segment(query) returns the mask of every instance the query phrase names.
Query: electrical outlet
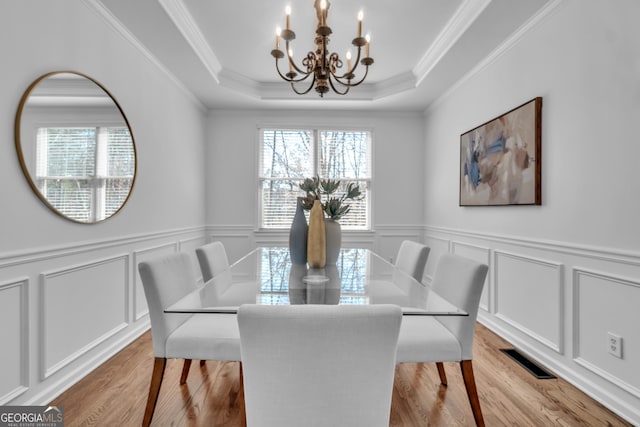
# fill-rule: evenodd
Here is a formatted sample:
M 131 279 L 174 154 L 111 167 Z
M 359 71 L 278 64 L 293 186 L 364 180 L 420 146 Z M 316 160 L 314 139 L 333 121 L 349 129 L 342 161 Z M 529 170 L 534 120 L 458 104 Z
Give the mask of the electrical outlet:
M 622 359 L 622 337 L 612 333 L 608 331 L 608 352 L 614 356 Z

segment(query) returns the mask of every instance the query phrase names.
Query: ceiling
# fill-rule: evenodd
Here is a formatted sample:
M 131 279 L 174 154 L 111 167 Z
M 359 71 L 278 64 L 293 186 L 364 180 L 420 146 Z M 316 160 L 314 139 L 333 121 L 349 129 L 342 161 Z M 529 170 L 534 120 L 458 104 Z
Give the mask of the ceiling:
M 356 35 L 358 10 L 364 11 L 363 32 L 371 35 L 370 54 L 375 60 L 364 83 L 345 96 L 327 95 L 321 99 L 314 90 L 303 96 L 294 94 L 289 85 L 278 77 L 270 51 L 274 48 L 276 26 L 285 27 L 284 8 L 291 4 L 291 29 L 296 32 L 296 40 L 292 42 L 294 56 L 301 62 L 302 55 L 312 50 L 316 18 L 312 0 L 90 0 L 91 4 L 144 53 L 161 67 L 207 109 L 277 108 L 290 109 L 341 109 L 422 111 L 471 71 L 483 63 L 498 49 L 538 16 L 552 0 L 401 0 L 394 2 L 386 0 L 331 0 L 327 23 L 333 30 L 329 48 L 343 56 L 351 46 L 351 41 Z

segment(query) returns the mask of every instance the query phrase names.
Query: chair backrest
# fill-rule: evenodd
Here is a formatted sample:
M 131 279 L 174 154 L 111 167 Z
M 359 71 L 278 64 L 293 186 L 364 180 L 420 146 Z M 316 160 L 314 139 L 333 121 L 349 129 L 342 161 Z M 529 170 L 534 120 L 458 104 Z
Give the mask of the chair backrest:
M 444 254 L 439 259 L 431 286 L 434 291 L 469 314 L 468 316 L 442 316 L 437 319 L 458 338 L 462 348 L 462 360 L 472 360 L 472 351 L 476 320 L 481 295 L 488 269 L 488 265 L 454 254 Z
M 424 271 L 430 250 L 430 248 L 424 245 L 414 241 L 404 240 L 401 244 L 396 259 L 396 267 L 415 278 L 418 281 L 422 282 Z
M 168 255 L 162 256 L 137 264 L 143 286 L 149 310 L 154 356 L 159 357 L 165 357 L 165 343 L 167 338 L 173 331 L 187 320 L 191 315 L 164 313 L 164 309 L 184 297 L 189 293 L 197 289 L 196 283 L 197 281 L 193 267 L 192 259 L 187 253 L 175 253 Z
M 244 378 L 245 407 L 248 427 L 338 426 L 363 427 L 388 426 L 395 365 L 395 356 L 400 325 L 402 320 L 401 308 L 394 305 L 343 306 L 339 305 L 301 305 L 285 306 L 243 305 L 239 308 L 238 317 Z
M 202 246 L 196 249 L 196 254 L 200 267 L 202 273 L 203 281 L 207 282 L 212 278 L 225 271 L 229 267 L 229 263 L 224 245 L 219 240 Z

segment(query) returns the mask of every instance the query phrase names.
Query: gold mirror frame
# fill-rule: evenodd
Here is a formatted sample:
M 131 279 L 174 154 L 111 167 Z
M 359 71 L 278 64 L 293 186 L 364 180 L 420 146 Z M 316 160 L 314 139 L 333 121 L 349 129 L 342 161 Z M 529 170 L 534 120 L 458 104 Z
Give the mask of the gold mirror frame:
M 24 175 L 33 191 L 44 204 L 55 213 L 61 217 L 76 223 L 85 224 L 96 224 L 112 217 L 118 214 L 126 204 L 133 190 L 137 173 L 137 157 L 135 140 L 129 122 L 120 105 L 112 94 L 100 83 L 94 79 L 82 73 L 74 71 L 53 71 L 45 74 L 36 79 L 26 90 L 19 104 L 15 120 L 15 145 L 20 165 Z M 60 77 L 67 74 L 72 75 L 79 80 L 82 78 L 92 83 L 96 86 L 96 93 L 98 93 L 97 89 L 101 89 L 109 100 L 110 99 L 122 118 L 122 123 L 127 127 L 131 141 L 133 169 L 133 173 L 126 197 L 122 201 L 119 207 L 103 218 L 85 221 L 70 217 L 58 209 L 50 202 L 37 185 L 25 158 L 21 133 L 21 129 L 24 111 L 35 89 L 46 79 Z M 56 94 L 52 93 L 51 96 L 65 96 L 60 93 Z M 96 209 L 92 199 L 91 204 L 92 209 Z

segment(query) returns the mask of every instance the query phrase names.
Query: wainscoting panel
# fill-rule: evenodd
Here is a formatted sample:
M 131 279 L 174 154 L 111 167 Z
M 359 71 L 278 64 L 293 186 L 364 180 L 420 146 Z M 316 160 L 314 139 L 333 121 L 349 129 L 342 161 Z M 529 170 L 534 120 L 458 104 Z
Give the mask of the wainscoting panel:
M 42 371 L 41 378 L 45 379 L 60 369 L 127 326 L 128 262 L 128 254 L 112 258 L 106 259 L 62 270 L 46 272 L 41 275 L 41 308 L 42 322 L 41 327 Z
M 574 359 L 581 365 L 640 398 L 640 283 L 637 278 L 634 280 L 610 274 L 575 268 L 573 271 L 575 303 L 574 318 L 576 332 L 574 336 Z M 608 353 L 608 333 L 622 337 L 622 359 Z M 614 300 L 610 295 L 617 295 Z
M 2 343 L 2 351 L 0 351 L 0 397 L 0 405 L 4 405 L 27 390 L 29 384 L 28 371 L 28 308 L 27 304 L 28 300 L 27 291 L 29 284 L 28 279 L 20 279 L 0 284 L 0 343 Z
M 490 290 L 488 310 L 479 310 L 478 321 L 508 341 L 517 349 L 546 368 L 573 384 L 633 424 L 640 426 L 640 332 L 640 253 L 560 242 L 492 234 L 456 229 L 425 226 L 425 241 L 432 249 L 430 259 L 436 260 L 441 253 L 448 251 L 481 260 L 489 253 Z M 608 332 L 622 337 L 622 359 L 608 353 Z
M 453 241 L 451 245 L 451 249 L 452 253 L 471 259 L 483 264 L 490 265 L 490 258 L 491 254 L 489 248 L 461 242 Z M 480 308 L 486 311 L 490 311 L 490 302 L 489 295 L 494 294 L 491 290 L 491 272 L 489 271 L 485 280 L 480 302 Z
M 137 262 L 164 253 L 173 253 L 180 249 L 189 251 L 206 240 L 205 226 L 183 229 L 167 230 L 78 243 L 55 247 L 40 247 L 27 251 L 0 254 L 0 405 L 45 405 L 150 328 L 146 303 L 137 272 Z
M 139 320 L 140 319 L 148 314 L 148 308 L 143 287 L 137 267 L 139 263 L 159 256 L 166 255 L 177 252 L 179 246 L 175 243 L 169 243 L 163 245 L 135 251 L 133 255 L 135 269 L 134 278 L 135 276 L 133 306 L 134 306 L 135 320 Z
M 496 307 L 495 311 L 497 316 L 521 331 L 558 352 L 562 352 L 563 317 L 563 274 L 562 265 L 555 263 L 505 252 L 495 251 L 494 273 L 497 292 Z M 539 309 L 544 306 L 544 310 Z

